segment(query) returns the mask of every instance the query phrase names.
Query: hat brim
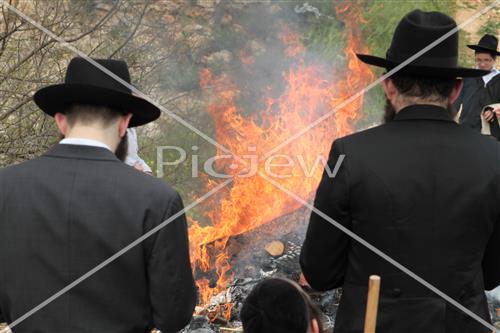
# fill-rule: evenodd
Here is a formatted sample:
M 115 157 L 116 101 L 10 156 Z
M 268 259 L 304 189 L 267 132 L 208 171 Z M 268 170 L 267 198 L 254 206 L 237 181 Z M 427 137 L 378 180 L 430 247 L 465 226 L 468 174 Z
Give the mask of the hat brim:
M 160 116 L 161 112 L 158 108 L 149 102 L 139 97 L 129 94 L 105 88 L 79 84 L 60 84 L 50 86 L 43 88 L 36 92 L 33 98 L 38 107 L 44 112 L 52 117 L 58 112 L 64 112 L 67 107 L 74 103 L 86 104 L 102 106 L 107 106 L 127 113 L 129 112 L 133 114 L 128 127 L 135 127 L 144 125 L 155 120 Z
M 489 71 L 474 69 L 458 67 L 453 68 L 424 66 L 406 65 L 398 71 L 399 73 L 408 74 L 431 77 L 447 78 L 466 77 L 476 77 L 483 76 L 489 73 Z M 380 57 L 362 54 L 356 54 L 359 59 L 363 62 L 372 65 L 385 68 L 390 70 L 401 64 Z
M 484 47 L 477 45 L 467 45 L 467 47 L 473 50 L 480 52 L 488 53 L 492 53 L 498 56 L 500 56 L 500 52 L 494 49 L 492 49 Z

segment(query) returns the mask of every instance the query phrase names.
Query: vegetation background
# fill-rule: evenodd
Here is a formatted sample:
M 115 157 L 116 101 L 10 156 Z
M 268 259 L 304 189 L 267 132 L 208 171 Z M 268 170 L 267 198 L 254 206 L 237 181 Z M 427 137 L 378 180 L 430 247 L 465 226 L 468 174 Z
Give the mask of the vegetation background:
M 134 84 L 171 112 L 183 118 L 208 135 L 213 137 L 214 125 L 206 109 L 206 100 L 200 88 L 200 70 L 204 68 L 230 70 L 239 57 L 238 50 L 255 34 L 257 15 L 264 8 L 272 7 L 292 23 L 298 24 L 307 48 L 315 53 L 322 62 L 342 62 L 346 33 L 341 21 L 336 18 L 336 7 L 346 1 L 271 1 L 157 0 L 135 1 L 113 0 L 10 0 L 9 3 L 86 54 L 93 57 L 123 59 L 129 64 Z M 0 168 L 40 155 L 57 142 L 59 135 L 52 121 L 36 108 L 32 100 L 35 91 L 43 86 L 63 82 L 67 63 L 75 54 L 3 6 L 0 18 Z M 361 7 L 364 20 L 360 21 L 364 42 L 372 54 L 384 55 L 396 24 L 404 14 L 416 8 L 442 11 L 456 18 L 457 22 L 465 20 L 472 12 L 485 6 L 492 1 L 421 0 L 415 1 L 347 1 L 353 5 Z M 200 147 L 197 153 L 202 161 L 215 153 L 214 147 L 203 139 L 180 124 L 167 114 L 163 114 L 160 120 L 154 124 L 139 129 L 140 154 L 156 171 L 156 146 L 169 145 L 184 147 L 189 155 L 192 146 Z M 461 32 L 461 63 L 472 66 L 472 55 L 465 46 L 466 42 L 474 42 L 483 32 L 498 33 L 500 27 L 499 12 L 496 8 Z M 191 178 L 190 155 L 184 163 L 177 167 L 164 169 L 165 180 L 177 188 L 186 199 L 196 194 L 204 180 Z M 363 128 L 379 121 L 384 100 L 382 90 L 378 87 L 367 94 L 362 119 L 356 126 Z M 164 158 L 176 159 L 174 151 Z M 301 14 L 296 8 L 310 8 Z M 261 27 L 259 33 L 266 33 L 266 27 Z M 248 99 L 247 104 L 255 102 Z
M 258 53 L 263 44 L 259 38 L 270 33 L 271 26 L 261 23 L 263 13 L 279 13 L 280 18 L 297 27 L 308 50 L 315 54 L 320 62 L 343 64 L 346 30 L 336 14 L 336 7 L 347 2 L 337 0 L 315 1 L 144 0 L 140 1 L 113 0 L 10 0 L 6 1 L 87 55 L 99 58 L 124 59 L 129 65 L 134 85 L 164 107 L 210 136 L 214 136 L 214 124 L 207 110 L 207 99 L 200 86 L 200 70 L 237 72 L 241 48 L 250 42 L 254 47 L 252 52 Z M 51 119 L 39 111 L 31 99 L 35 91 L 45 86 L 62 82 L 68 62 L 75 54 L 17 15 L 3 6 L 0 15 L 0 167 L 6 167 L 40 155 L 57 142 L 60 137 Z M 188 153 L 186 162 L 176 167 L 164 168 L 164 180 L 178 189 L 187 203 L 205 187 L 206 178 L 191 178 L 191 147 L 195 145 L 201 162 L 215 154 L 215 148 L 199 136 L 180 124 L 167 114 L 163 114 L 158 122 L 138 129 L 140 156 L 156 171 L 156 147 L 164 145 L 183 147 Z M 384 55 L 395 27 L 403 15 L 416 8 L 442 11 L 455 18 L 458 23 L 463 22 L 475 11 L 488 5 L 493 1 L 418 0 L 414 1 L 392 0 L 347 1 L 350 5 L 360 7 L 363 19 L 359 21 L 364 43 L 373 55 Z M 460 35 L 460 61 L 462 65 L 473 66 L 473 54 L 464 44 L 476 42 L 483 33 L 500 34 L 500 11 L 497 7 L 465 28 Z M 358 128 L 370 127 L 381 119 L 384 100 L 381 88 L 377 87 L 367 94 L 362 112 L 364 117 L 357 124 Z M 255 102 L 258 95 L 239 102 L 243 111 Z M 269 67 L 278 66 L 279 59 L 270 59 Z M 265 76 L 255 76 L 256 82 L 265 84 Z M 171 151 L 165 159 L 176 160 L 175 153 Z M 188 213 L 198 220 L 197 208 Z

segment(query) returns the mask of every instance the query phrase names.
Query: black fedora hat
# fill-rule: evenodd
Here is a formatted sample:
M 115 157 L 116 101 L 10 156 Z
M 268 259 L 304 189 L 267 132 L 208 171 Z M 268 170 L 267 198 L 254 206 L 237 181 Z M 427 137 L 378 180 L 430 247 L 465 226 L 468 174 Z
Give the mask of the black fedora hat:
M 38 107 L 48 115 L 53 116 L 58 112 L 64 112 L 69 105 L 76 103 L 103 106 L 107 106 L 126 113 L 130 112 L 133 114 L 128 127 L 140 126 L 155 120 L 160 116 L 161 111 L 155 106 L 144 99 L 133 95 L 130 89 L 119 82 L 83 58 L 77 57 L 71 60 L 68 66 L 64 83 L 45 87 L 36 92 L 33 98 Z M 122 60 L 92 59 L 128 83 L 130 83 L 130 76 L 127 64 Z
M 402 18 L 395 30 L 390 47 L 387 52 L 385 58 L 370 55 L 356 54 L 360 60 L 368 64 L 386 68 L 390 70 L 403 62 L 426 47 L 430 44 L 456 27 L 456 23 L 451 17 L 439 12 L 426 12 L 419 10 L 414 10 Z M 421 76 L 448 78 L 459 77 L 472 77 L 485 75 L 489 72 L 482 70 L 458 67 L 458 31 L 457 31 L 401 69 L 399 73 Z
M 480 40 L 477 45 L 468 45 L 466 46 L 478 52 L 490 53 L 491 54 L 495 56 L 500 54 L 500 53 L 497 49 L 498 45 L 498 39 L 494 36 L 489 34 L 485 34 Z

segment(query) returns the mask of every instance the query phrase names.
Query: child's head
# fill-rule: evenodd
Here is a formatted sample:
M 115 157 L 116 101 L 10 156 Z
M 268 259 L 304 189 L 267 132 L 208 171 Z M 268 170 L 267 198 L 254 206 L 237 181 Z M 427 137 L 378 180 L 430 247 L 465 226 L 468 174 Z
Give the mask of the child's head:
M 319 313 L 317 309 L 313 304 L 308 295 L 304 293 L 300 287 L 292 281 L 276 278 L 271 278 L 263 281 L 256 285 L 244 302 L 240 315 L 245 333 L 322 333 L 319 317 Z

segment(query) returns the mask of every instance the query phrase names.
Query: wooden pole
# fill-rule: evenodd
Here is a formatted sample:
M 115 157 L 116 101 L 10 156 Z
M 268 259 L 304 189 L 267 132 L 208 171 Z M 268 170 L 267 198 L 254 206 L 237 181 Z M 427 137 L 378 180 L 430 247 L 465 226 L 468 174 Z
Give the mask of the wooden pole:
M 366 311 L 365 318 L 364 333 L 375 333 L 376 324 L 377 320 L 378 304 L 379 300 L 380 284 L 381 280 L 380 276 L 373 275 L 369 277 L 368 295 Z

